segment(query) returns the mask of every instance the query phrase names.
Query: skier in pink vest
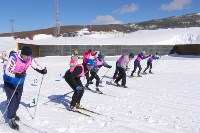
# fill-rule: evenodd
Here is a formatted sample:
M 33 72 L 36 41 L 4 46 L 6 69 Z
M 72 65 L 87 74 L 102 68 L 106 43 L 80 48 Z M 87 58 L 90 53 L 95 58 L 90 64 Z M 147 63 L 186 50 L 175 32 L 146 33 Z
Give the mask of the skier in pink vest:
M 20 120 L 16 113 L 19 107 L 23 90 L 24 83 L 26 75 L 26 72 L 30 65 L 33 69 L 42 74 L 46 74 L 47 72 L 46 68 L 41 70 L 37 69 L 39 68 L 34 68 L 34 67 L 32 63 L 34 63 L 34 59 L 32 55 L 32 50 L 30 47 L 26 46 L 25 45 L 22 49 L 15 53 L 13 53 L 9 56 L 7 67 L 6 65 L 3 77 L 4 83 L 4 87 L 8 101 L 7 118 L 9 118 L 9 125 L 12 129 L 19 130 L 19 125 L 15 122 Z
M 64 78 L 65 76 L 65 80 L 74 91 L 74 93 L 72 97 L 72 100 L 70 104 L 70 109 L 68 110 L 74 111 L 80 106 L 80 102 L 82 97 L 84 93 L 84 88 L 80 79 L 80 77 L 84 76 L 85 75 L 87 79 L 88 82 L 89 80 L 89 74 L 88 72 L 92 70 L 94 66 L 94 63 L 92 59 L 88 59 L 86 63 L 75 65 L 77 66 L 72 67 L 66 72 Z
M 78 59 L 82 59 L 84 58 L 78 55 L 78 50 L 75 50 L 73 54 L 71 56 L 70 64 L 70 68 L 76 66 L 78 63 Z
M 134 58 L 134 54 L 132 53 L 128 54 L 130 55 L 123 54 L 117 61 L 116 66 L 117 71 L 119 71 L 118 77 L 116 78 L 115 82 L 117 86 L 121 86 L 122 87 L 127 88 L 126 83 L 126 71 L 128 67 L 128 63 Z M 121 79 L 122 81 L 121 85 L 118 83 Z

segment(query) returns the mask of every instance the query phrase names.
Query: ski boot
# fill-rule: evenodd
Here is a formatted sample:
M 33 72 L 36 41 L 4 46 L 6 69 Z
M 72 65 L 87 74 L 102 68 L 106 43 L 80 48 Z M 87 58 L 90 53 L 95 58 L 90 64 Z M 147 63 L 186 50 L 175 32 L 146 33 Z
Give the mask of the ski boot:
M 142 77 L 139 73 L 138 76 L 138 77 Z
M 143 74 L 147 74 L 146 71 L 143 71 Z
M 99 87 L 96 87 L 96 92 L 100 94 L 104 94 L 99 90 Z
M 19 130 L 19 126 L 16 122 L 15 118 L 11 118 L 13 119 L 10 119 L 9 124 L 10 127 L 15 130 Z
M 75 106 L 70 106 L 69 110 L 72 111 L 76 111 L 77 110 Z
M 121 86 L 119 83 L 115 82 L 116 86 Z
M 122 85 L 123 88 L 129 88 L 125 85 Z
M 15 121 L 20 121 L 20 119 L 17 115 L 14 117 Z

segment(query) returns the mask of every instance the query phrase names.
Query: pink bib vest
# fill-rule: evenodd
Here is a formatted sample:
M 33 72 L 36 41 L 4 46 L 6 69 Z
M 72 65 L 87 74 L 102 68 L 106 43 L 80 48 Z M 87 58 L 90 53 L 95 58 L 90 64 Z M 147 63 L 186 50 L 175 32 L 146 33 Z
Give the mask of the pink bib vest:
M 21 73 L 27 70 L 29 66 L 30 66 L 32 61 L 30 57 L 29 60 L 25 62 L 25 63 L 20 60 L 20 58 L 19 58 L 17 53 L 14 53 L 14 54 L 16 57 L 16 65 L 14 71 L 14 73 Z
M 80 77 L 86 74 L 88 72 L 87 70 L 85 74 L 84 72 L 84 68 L 82 64 L 79 64 L 75 66 L 70 68 L 70 70 L 71 74 L 74 70 L 76 66 L 81 66 L 82 68 L 82 73 L 77 76 Z

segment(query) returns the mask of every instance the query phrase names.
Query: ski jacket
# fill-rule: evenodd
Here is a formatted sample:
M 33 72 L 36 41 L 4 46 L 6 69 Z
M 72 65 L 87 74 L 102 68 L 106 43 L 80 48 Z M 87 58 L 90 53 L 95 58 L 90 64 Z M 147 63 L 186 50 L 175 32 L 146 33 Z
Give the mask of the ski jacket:
M 124 54 L 118 59 L 117 64 L 118 67 L 123 67 L 121 68 L 126 69 L 126 67 L 127 67 L 130 60 L 129 61 L 129 56 L 125 54 Z
M 88 59 L 90 59 L 91 56 L 95 56 L 96 54 L 97 53 L 92 53 L 88 51 L 86 53 L 85 51 L 83 62 L 86 63 Z
M 102 66 L 109 68 L 108 67 L 110 66 L 103 60 L 99 60 L 99 58 L 95 58 L 94 60 L 94 64 L 95 64 L 93 69 L 90 71 L 93 72 L 97 73 Z
M 148 60 L 147 62 L 152 63 L 153 60 L 156 60 L 160 58 L 158 55 L 152 55 Z
M 24 75 L 24 77 L 20 79 L 15 77 L 16 72 L 17 73 L 21 73 L 26 72 L 29 67 L 32 63 L 33 58 L 31 55 L 28 61 L 25 61 L 21 58 L 20 53 L 21 55 L 21 51 L 16 52 L 18 53 L 14 53 L 10 55 L 7 65 L 6 65 L 3 77 L 4 82 L 6 82 L 11 83 L 16 85 L 20 81 L 20 82 L 19 85 L 24 83 L 26 75 L 25 77 Z
M 134 62 L 134 63 L 139 64 L 140 64 L 140 62 L 144 59 L 149 57 L 150 56 L 146 56 L 142 53 L 140 53 L 140 55 L 139 53 L 137 57 Z
M 76 66 L 78 63 L 78 59 L 82 59 L 83 58 L 77 55 L 72 54 L 71 56 L 70 65 L 69 63 L 70 67 L 70 68 Z

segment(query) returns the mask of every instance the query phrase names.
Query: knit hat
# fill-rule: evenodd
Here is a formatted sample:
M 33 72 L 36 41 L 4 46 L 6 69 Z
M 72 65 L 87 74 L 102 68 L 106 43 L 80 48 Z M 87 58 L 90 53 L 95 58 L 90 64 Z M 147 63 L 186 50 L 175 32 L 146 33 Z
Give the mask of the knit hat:
M 32 54 L 32 49 L 28 46 L 24 46 L 21 50 L 21 54 L 28 56 L 31 56 Z
M 130 52 L 129 57 L 134 58 L 134 54 L 132 52 L 131 54 Z

